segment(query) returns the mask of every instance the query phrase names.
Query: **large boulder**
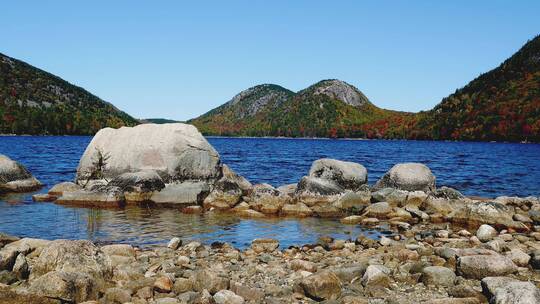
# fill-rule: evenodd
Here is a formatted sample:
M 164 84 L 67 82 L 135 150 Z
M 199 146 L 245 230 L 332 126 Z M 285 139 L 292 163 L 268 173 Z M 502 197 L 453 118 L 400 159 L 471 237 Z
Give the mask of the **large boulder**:
M 24 192 L 33 191 L 38 189 L 42 186 L 41 182 L 34 178 L 28 170 L 24 166 L 17 162 L 12 160 L 8 157 L 0 154 L 0 193 L 15 192 Z
M 86 149 L 80 161 L 77 171 L 76 180 L 80 183 L 94 179 L 102 179 L 111 180 L 123 174 L 148 170 L 153 170 L 158 173 L 165 183 L 178 182 L 189 180 L 218 180 L 221 176 L 221 162 L 217 152 L 194 126 L 186 124 L 175 123 L 173 124 L 144 124 L 133 127 L 122 127 L 118 129 L 106 128 L 99 131 L 94 137 Z
M 303 195 L 309 194 L 314 195 L 334 195 L 342 193 L 347 190 L 354 191 L 360 190 L 367 182 L 367 171 L 365 167 L 357 163 L 341 161 L 333 159 L 317 159 L 312 165 L 308 176 L 304 176 L 297 185 L 296 194 Z
M 402 163 L 394 165 L 375 185 L 374 188 L 378 190 L 384 188 L 393 188 L 410 191 L 419 191 L 430 192 L 435 191 L 436 185 L 436 179 L 429 168 L 426 165 L 418 163 Z
M 85 273 L 57 271 L 51 271 L 33 281 L 32 282 L 29 288 L 29 293 L 54 299 L 58 299 L 63 303 L 80 303 L 89 300 L 97 300 L 99 294 L 98 289 L 93 278 L 89 275 Z
M 324 158 L 314 161 L 309 172 L 309 176 L 332 181 L 343 189 L 355 191 L 360 189 L 362 185 L 367 184 L 367 169 L 360 164 L 356 163 Z
M 97 280 L 106 280 L 112 278 L 112 265 L 109 256 L 102 251 L 96 246 L 89 241 L 83 240 L 57 240 L 49 243 L 41 252 L 38 258 L 34 261 L 31 274 L 31 278 L 36 278 L 52 271 L 70 272 L 81 273 L 85 273 Z

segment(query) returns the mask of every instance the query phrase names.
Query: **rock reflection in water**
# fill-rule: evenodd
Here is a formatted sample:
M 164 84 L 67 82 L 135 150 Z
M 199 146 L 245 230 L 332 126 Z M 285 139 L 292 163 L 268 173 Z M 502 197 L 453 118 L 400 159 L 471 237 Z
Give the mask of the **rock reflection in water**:
M 87 224 L 87 233 L 86 238 L 100 243 L 125 242 L 145 247 L 166 243 L 170 238 L 177 236 L 185 240 L 196 240 L 208 243 L 215 241 L 228 242 L 242 248 L 248 246 L 254 238 L 274 238 L 280 240 L 282 247 L 315 242 L 319 236 L 328 235 L 344 239 L 349 238 L 356 238 L 360 233 L 375 238 L 380 234 L 378 231 L 366 229 L 358 226 L 344 226 L 336 220 L 318 219 L 314 218 L 302 219 L 275 218 L 263 219 L 240 219 L 227 214 L 208 213 L 203 215 L 183 214 L 176 210 L 162 209 L 149 209 L 132 207 L 121 210 L 107 210 L 87 209 L 85 220 Z

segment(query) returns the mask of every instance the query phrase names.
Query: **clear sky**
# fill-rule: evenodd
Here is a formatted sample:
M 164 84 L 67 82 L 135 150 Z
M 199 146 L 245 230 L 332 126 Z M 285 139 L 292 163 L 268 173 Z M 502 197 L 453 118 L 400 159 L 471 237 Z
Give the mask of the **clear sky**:
M 0 52 L 27 62 L 85 88 L 96 95 L 138 118 L 161 117 L 183 120 L 195 117 L 225 102 L 242 90 L 261 83 L 275 83 L 295 91 L 302 89 L 322 79 L 337 78 L 348 82 L 359 88 L 378 106 L 391 109 L 413 111 L 430 109 L 444 97 L 482 73 L 494 68 L 520 48 L 525 42 L 540 33 L 540 1 L 254 1 L 41 1 L 4 1 L 0 8 Z

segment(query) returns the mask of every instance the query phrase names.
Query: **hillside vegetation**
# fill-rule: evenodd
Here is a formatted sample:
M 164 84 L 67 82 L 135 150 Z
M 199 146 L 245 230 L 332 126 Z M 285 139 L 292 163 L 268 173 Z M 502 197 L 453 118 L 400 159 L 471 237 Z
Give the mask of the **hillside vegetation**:
M 540 35 L 528 42 L 515 54 L 495 69 L 479 76 L 464 87 L 441 101 L 434 109 L 418 113 L 398 112 L 379 108 L 369 101 L 365 95 L 356 88 L 342 81 L 336 80 L 324 80 L 296 93 L 279 86 L 268 84 L 251 88 L 235 96 L 232 100 L 205 114 L 189 121 L 198 127 L 206 135 L 248 136 L 330 137 L 432 139 L 436 140 L 529 141 L 540 142 Z
M 0 133 L 22 134 L 82 135 L 93 134 L 103 127 L 110 127 L 131 126 L 137 124 L 137 120 L 83 89 L 69 83 L 63 79 L 0 53 Z

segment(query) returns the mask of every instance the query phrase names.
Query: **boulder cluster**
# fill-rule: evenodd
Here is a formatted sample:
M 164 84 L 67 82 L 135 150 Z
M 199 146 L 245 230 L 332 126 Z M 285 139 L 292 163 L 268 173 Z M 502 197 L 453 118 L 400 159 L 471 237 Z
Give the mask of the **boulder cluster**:
M 273 239 L 255 239 L 247 249 L 239 250 L 226 243 L 216 242 L 207 245 L 194 241 L 185 243 L 179 238 L 173 238 L 167 246 L 143 249 L 124 244 L 98 246 L 86 240 L 59 240 L 51 241 L 0 235 L 0 303 L 121 303 L 150 304 L 303 303 L 328 303 L 351 304 L 361 303 L 460 304 L 499 303 L 526 304 L 540 303 L 540 227 L 536 226 L 533 232 L 522 233 L 509 230 L 499 230 L 484 224 L 477 231 L 451 227 L 446 224 L 424 223 L 376 240 L 361 235 L 354 239 L 340 240 L 322 236 L 317 243 L 283 248 Z

